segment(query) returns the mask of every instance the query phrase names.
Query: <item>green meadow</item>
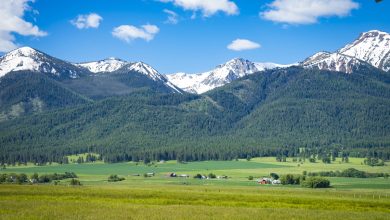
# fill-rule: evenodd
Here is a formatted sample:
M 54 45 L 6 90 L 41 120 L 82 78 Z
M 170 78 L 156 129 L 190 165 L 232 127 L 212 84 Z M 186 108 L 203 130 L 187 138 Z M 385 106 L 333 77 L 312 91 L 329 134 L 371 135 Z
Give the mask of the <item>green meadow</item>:
M 353 178 L 329 177 L 332 187 L 327 189 L 310 189 L 299 186 L 258 185 L 255 179 L 268 176 L 271 172 L 281 174 L 302 174 L 302 172 L 335 171 L 351 168 L 374 173 L 379 172 L 390 173 L 389 164 L 375 168 L 363 164 L 363 159 L 353 158 L 347 164 L 337 160 L 331 164 L 287 161 L 288 162 L 276 162 L 275 158 L 255 158 L 250 161 L 243 160 L 233 161 L 214 161 L 179 163 L 171 161 L 149 165 L 131 162 L 127 163 L 107 164 L 100 162 L 95 163 L 37 166 L 32 165 L 8 167 L 0 173 L 50 174 L 54 173 L 75 172 L 83 186 L 69 186 L 69 179 L 62 180 L 56 185 L 52 184 L 28 185 L 6 184 L 0 185 L 0 219 L 130 219 L 242 219 L 265 218 L 306 219 L 390 219 L 390 180 L 383 178 Z M 204 174 L 214 173 L 218 176 L 227 175 L 227 179 L 198 180 L 191 177 L 197 173 Z M 116 174 L 126 179 L 119 182 L 108 182 L 107 177 L 112 174 Z M 171 178 L 167 176 L 173 172 L 179 174 L 188 174 L 191 178 Z M 144 177 L 143 173 L 156 173 L 153 177 Z M 248 176 L 253 176 L 255 180 L 248 180 Z

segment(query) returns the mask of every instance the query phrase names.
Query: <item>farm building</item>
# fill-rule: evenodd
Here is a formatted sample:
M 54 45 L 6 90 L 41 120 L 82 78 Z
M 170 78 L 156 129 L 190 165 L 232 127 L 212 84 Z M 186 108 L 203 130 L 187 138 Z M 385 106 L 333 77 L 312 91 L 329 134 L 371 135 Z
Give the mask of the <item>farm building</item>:
M 189 175 L 185 174 L 181 174 L 179 175 L 178 176 L 178 177 L 187 178 L 189 178 Z
M 263 179 L 259 179 L 258 182 L 258 183 L 263 185 L 267 184 L 271 184 L 272 183 L 272 179 L 270 178 L 261 178 Z
M 146 173 L 146 176 L 151 177 L 155 176 L 155 173 Z
M 268 184 L 277 185 L 281 184 L 281 181 L 280 180 L 276 180 L 271 178 L 261 178 L 263 179 L 259 179 L 258 182 L 257 180 L 258 184 L 266 185 Z

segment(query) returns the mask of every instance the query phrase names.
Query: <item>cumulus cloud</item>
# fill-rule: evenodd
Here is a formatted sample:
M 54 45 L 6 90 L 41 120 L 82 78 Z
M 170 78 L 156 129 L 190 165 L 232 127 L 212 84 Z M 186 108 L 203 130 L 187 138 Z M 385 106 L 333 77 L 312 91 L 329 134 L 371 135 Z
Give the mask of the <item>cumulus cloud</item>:
M 235 40 L 227 46 L 228 49 L 236 51 L 250 50 L 257 49 L 261 47 L 261 45 L 255 42 L 245 39 L 237 39 Z
M 320 17 L 329 17 L 336 16 L 341 17 L 349 15 L 352 10 L 358 8 L 360 5 L 352 0 L 276 0 L 268 5 L 269 9 L 263 12 L 260 12 L 260 16 L 265 19 L 280 23 L 293 24 L 312 24 L 317 22 Z
M 164 9 L 164 11 L 168 16 L 167 21 L 166 19 L 165 23 L 170 24 L 177 24 L 178 22 L 178 14 L 173 11 L 166 9 Z
M 100 26 L 100 22 L 104 19 L 101 16 L 95 13 L 89 13 L 91 14 L 82 15 L 78 15 L 75 19 L 71 20 L 71 23 L 79 29 L 96 28 L 97 28 Z
M 40 37 L 48 35 L 46 32 L 40 30 L 39 27 L 23 19 L 24 13 L 27 11 L 31 11 L 32 9 L 29 5 L 30 2 L 34 3 L 34 0 L 1 0 L 0 7 L 0 52 L 7 52 L 17 47 L 15 40 L 14 34 L 17 34 L 25 36 L 33 36 Z
M 136 27 L 131 25 L 122 25 L 117 27 L 112 31 L 112 35 L 117 38 L 123 40 L 127 42 L 129 42 L 136 39 L 142 39 L 146 41 L 150 41 L 154 39 L 155 35 L 159 32 L 159 28 L 157 26 L 148 24 L 140 27 Z
M 229 15 L 235 15 L 239 13 L 239 9 L 235 3 L 229 0 L 158 0 L 161 2 L 168 3 L 172 3 L 177 6 L 181 7 L 186 10 L 197 11 L 201 11 L 203 15 L 203 16 L 208 17 L 213 15 L 220 11 L 225 13 Z

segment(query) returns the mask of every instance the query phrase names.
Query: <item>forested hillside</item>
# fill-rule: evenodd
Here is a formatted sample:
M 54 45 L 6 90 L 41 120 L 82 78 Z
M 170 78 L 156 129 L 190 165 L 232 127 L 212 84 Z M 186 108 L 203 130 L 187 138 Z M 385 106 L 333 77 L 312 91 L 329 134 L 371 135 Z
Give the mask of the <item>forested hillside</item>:
M 58 81 L 44 74 L 39 74 L 28 71 L 21 71 L 8 74 L 0 79 L 0 121 L 12 119 L 26 114 L 37 113 L 58 108 L 67 107 L 88 103 L 89 99 L 65 87 Z
M 299 149 L 304 147 L 306 151 L 350 153 L 356 156 L 363 156 L 374 153 L 384 158 L 390 158 L 390 75 L 373 67 L 361 66 L 352 74 L 348 74 L 295 67 L 271 70 L 251 75 L 202 95 L 178 94 L 167 94 L 145 88 L 123 96 L 107 97 L 75 106 L 22 117 L 0 123 L 0 161 L 11 163 L 19 161 L 33 161 L 39 163 L 50 161 L 62 162 L 64 156 L 77 153 L 93 152 L 101 154 L 107 163 L 128 160 L 175 159 L 186 161 L 195 160 L 223 160 L 256 156 L 277 155 L 297 155 L 302 153 Z

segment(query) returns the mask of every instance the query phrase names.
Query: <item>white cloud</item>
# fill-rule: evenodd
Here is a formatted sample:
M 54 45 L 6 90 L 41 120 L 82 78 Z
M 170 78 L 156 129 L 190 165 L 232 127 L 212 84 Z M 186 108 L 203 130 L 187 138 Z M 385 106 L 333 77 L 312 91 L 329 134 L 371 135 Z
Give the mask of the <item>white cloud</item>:
M 45 36 L 48 34 L 40 30 L 38 26 L 31 24 L 33 23 L 28 22 L 23 19 L 24 13 L 33 9 L 28 5 L 30 2 L 34 2 L 34 0 L 1 0 L 0 7 L 0 52 L 6 52 L 16 48 L 15 38 L 13 34 L 17 34 L 25 36 L 33 36 L 40 37 Z
M 236 51 L 250 50 L 257 49 L 261 47 L 261 45 L 255 42 L 245 39 L 237 39 L 235 40 L 227 46 L 228 49 Z
M 118 38 L 119 39 L 129 42 L 136 39 L 142 39 L 147 41 L 151 41 L 159 31 L 158 27 L 154 25 L 147 24 L 140 27 L 139 28 L 131 25 L 122 25 L 115 28 L 114 29 L 112 33 L 113 36 Z
M 179 20 L 178 19 L 178 14 L 173 11 L 166 9 L 164 9 L 164 11 L 168 16 L 167 21 L 166 19 L 165 23 L 170 24 L 177 24 Z
M 239 9 L 235 3 L 229 0 L 158 0 L 161 2 L 167 3 L 171 2 L 175 5 L 183 8 L 186 10 L 197 11 L 201 11 L 204 17 L 208 17 L 213 15 L 220 11 L 225 13 L 229 15 L 235 15 L 239 13 Z
M 101 16 L 95 13 L 89 13 L 91 14 L 82 15 L 78 15 L 75 19 L 71 20 L 71 23 L 79 29 L 96 28 L 97 28 L 100 26 L 100 22 L 104 19 Z
M 290 24 L 312 24 L 317 22 L 319 17 L 326 17 L 337 16 L 341 17 L 349 15 L 352 10 L 359 8 L 359 4 L 351 0 L 276 0 L 268 5 L 269 9 L 265 11 L 260 13 L 260 15 L 262 18 L 276 22 Z

